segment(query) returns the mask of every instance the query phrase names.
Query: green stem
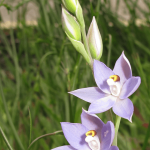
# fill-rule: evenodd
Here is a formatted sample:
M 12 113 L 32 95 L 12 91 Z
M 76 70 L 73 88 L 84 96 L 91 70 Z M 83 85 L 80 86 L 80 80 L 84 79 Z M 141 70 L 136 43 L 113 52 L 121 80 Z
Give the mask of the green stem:
M 68 101 L 69 109 L 69 122 L 72 122 L 73 118 L 73 114 L 72 107 L 71 95 L 69 93 L 68 97 Z M 70 83 L 69 82 L 69 84 L 70 84 Z
M 17 53 L 16 49 L 14 36 L 13 29 L 11 29 L 10 32 L 11 39 L 13 52 L 13 58 L 15 66 L 16 81 L 16 95 L 13 107 L 13 116 L 12 117 L 14 121 L 16 114 L 16 112 L 17 104 L 19 99 L 20 91 L 20 82 L 19 67 Z
M 98 0 L 97 6 L 96 9 L 96 15 L 97 25 L 99 21 L 99 17 L 100 13 L 99 14 L 101 1 L 102 0 Z
M 111 52 L 112 47 L 111 49 L 112 46 L 112 37 L 109 33 L 109 38 L 108 51 L 107 64 L 108 68 L 110 66 Z M 112 121 L 113 123 L 113 118 L 111 109 L 110 109 L 106 112 L 108 116 L 108 119 Z
M 111 49 L 112 45 L 112 37 L 109 33 L 108 37 L 109 35 L 109 42 L 108 47 L 108 51 L 107 64 L 108 68 L 110 66 L 111 52 L 112 47 Z
M 66 40 L 66 36 L 63 41 L 61 46 L 59 55 L 58 60 L 56 65 L 56 69 L 58 73 L 60 68 L 60 64 L 63 54 Z
M 115 128 L 115 136 L 113 141 L 113 145 L 116 146 L 117 146 L 117 139 L 118 131 L 121 119 L 121 117 L 116 115 Z
M 56 132 L 43 135 L 37 138 L 33 141 L 32 142 L 29 146 L 28 149 L 29 150 L 34 143 L 40 139 L 45 137 L 55 135 L 63 132 L 61 129 L 60 131 L 56 131 Z
M 80 64 L 82 60 L 82 56 L 80 55 L 79 54 L 74 68 L 74 73 L 73 82 L 71 90 L 72 92 L 75 88 L 76 90 L 77 80 L 78 82 L 77 77 L 79 72 Z M 73 108 L 72 108 L 74 113 L 73 114 L 73 123 L 75 120 L 75 116 L 77 104 L 78 101 L 77 100 L 73 100 L 74 96 L 72 95 L 71 94 L 71 99 L 73 102 L 74 103 Z
M 20 146 L 21 150 L 25 150 L 18 135 L 13 123 L 8 110 L 6 102 L 3 91 L 2 87 L 1 78 L 0 79 L 0 95 L 1 95 L 4 106 L 4 107 L 8 121 L 12 130 L 17 141 Z
M 50 23 L 49 18 L 44 5 L 44 1 L 42 0 L 40 0 L 41 6 L 42 6 L 42 10 L 44 15 L 45 23 L 46 21 L 46 26 L 48 34 L 52 36 L 53 35 L 49 33 L 51 33 L 51 29 L 50 31 L 51 27 Z
M 113 122 L 115 121 L 113 121 L 112 110 L 110 109 L 105 113 L 107 113 L 108 119 L 109 120 Z
M 89 48 L 89 46 L 87 40 L 85 28 L 85 26 L 82 26 L 80 25 L 82 36 L 84 45 L 87 52 L 90 58 L 91 64 L 90 65 L 93 71 L 93 62 Z
M 0 131 L 3 138 L 6 144 L 9 149 L 9 150 L 13 150 L 13 149 L 9 143 L 1 127 L 0 126 Z

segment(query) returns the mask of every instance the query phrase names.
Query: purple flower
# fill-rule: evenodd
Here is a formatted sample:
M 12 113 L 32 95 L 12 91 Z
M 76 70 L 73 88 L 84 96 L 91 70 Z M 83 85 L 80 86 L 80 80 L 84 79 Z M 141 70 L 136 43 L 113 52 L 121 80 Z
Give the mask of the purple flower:
M 133 121 L 131 121 L 134 109 L 133 104 L 130 99 L 127 98 L 134 93 L 137 89 L 139 86 L 141 82 L 141 78 L 132 76 L 132 72 L 130 64 L 123 51 L 123 53 L 122 54 L 116 62 L 115 66 L 113 70 L 113 71 L 109 68 L 103 63 L 99 61 L 95 60 L 94 61 L 93 70 L 94 68 L 94 76 L 96 83 L 98 87 L 92 87 L 79 89 L 71 92 L 70 93 L 86 101 L 91 103 L 88 110 L 90 114 L 95 113 L 100 113 L 108 110 L 111 108 L 113 109 L 114 113 L 123 118 L 127 119 L 132 122 Z
M 113 123 L 110 121 L 107 122 L 107 124 L 104 124 L 97 116 L 93 114 L 89 114 L 88 112 L 83 109 L 81 116 L 81 118 L 82 124 L 77 123 L 73 123 L 63 122 L 61 124 L 64 135 L 70 145 L 58 147 L 52 150 L 119 150 L 118 147 L 114 146 L 111 146 L 111 145 L 113 141 L 115 132 Z

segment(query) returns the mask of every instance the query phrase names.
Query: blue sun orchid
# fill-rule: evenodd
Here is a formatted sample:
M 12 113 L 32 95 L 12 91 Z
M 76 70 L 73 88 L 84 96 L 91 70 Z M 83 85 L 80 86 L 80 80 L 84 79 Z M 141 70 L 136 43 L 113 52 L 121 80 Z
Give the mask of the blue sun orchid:
M 107 124 L 104 124 L 97 116 L 93 114 L 89 114 L 88 112 L 83 109 L 82 111 L 81 118 L 82 124 L 78 123 L 76 123 L 62 122 L 61 124 L 64 135 L 70 145 L 63 146 L 52 149 L 53 150 L 119 150 L 118 147 L 114 146 L 111 146 L 111 145 L 113 141 L 115 132 L 113 123 L 110 121 L 107 122 Z
M 113 109 L 114 113 L 123 118 L 128 119 L 131 123 L 132 121 L 132 117 L 134 109 L 133 104 L 129 98 L 128 97 L 134 93 L 137 89 L 139 86 L 141 82 L 141 78 L 132 76 L 132 72 L 130 64 L 128 60 L 124 54 L 124 52 L 122 52 L 122 53 L 118 60 L 117 60 L 113 70 L 109 68 L 103 63 L 99 61 L 95 60 L 93 65 L 94 75 L 95 80 L 98 87 L 92 87 L 79 89 L 71 92 L 68 92 L 86 101 L 91 103 L 88 110 L 90 114 L 95 114 L 107 111 L 111 108 Z

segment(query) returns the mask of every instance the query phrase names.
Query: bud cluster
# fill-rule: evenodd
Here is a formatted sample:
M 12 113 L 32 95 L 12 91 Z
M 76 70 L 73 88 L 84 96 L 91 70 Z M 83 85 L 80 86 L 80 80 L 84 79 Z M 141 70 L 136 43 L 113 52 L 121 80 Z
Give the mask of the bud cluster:
M 84 29 L 85 31 L 85 25 L 83 17 L 82 9 L 80 5 L 78 0 L 62 0 L 63 5 L 62 8 L 62 25 L 65 32 L 68 37 L 76 49 L 85 59 L 92 67 L 92 59 L 100 59 L 102 55 L 103 47 L 101 35 L 98 28 L 95 17 L 94 16 L 88 31 L 87 37 L 83 35 L 85 33 L 81 31 Z M 84 43 L 83 45 L 82 40 L 82 38 L 86 37 L 85 38 L 87 39 L 83 39 Z M 81 35 L 82 32 L 82 37 Z M 88 49 L 87 47 L 88 44 Z

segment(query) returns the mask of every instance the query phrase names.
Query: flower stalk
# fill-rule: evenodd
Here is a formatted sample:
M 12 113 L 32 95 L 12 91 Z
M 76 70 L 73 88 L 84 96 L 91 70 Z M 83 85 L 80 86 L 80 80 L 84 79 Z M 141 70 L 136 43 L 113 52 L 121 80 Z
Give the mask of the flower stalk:
M 120 116 L 116 115 L 115 128 L 115 138 L 114 136 L 113 144 L 111 145 L 117 146 L 117 140 L 118 132 L 120 124 L 121 118 Z
M 74 0 L 66 1 L 68 0 L 64 0 L 62 1 L 64 6 L 62 6 L 62 24 L 65 32 L 68 37 L 75 48 L 85 59 L 91 67 L 92 69 L 93 67 L 93 62 L 89 48 L 89 47 L 86 35 L 85 27 L 85 23 L 84 21 L 82 9 L 78 1 L 79 0 Z M 82 45 L 81 39 L 81 33 L 82 35 L 83 43 Z M 71 12 L 75 17 L 68 13 Z

